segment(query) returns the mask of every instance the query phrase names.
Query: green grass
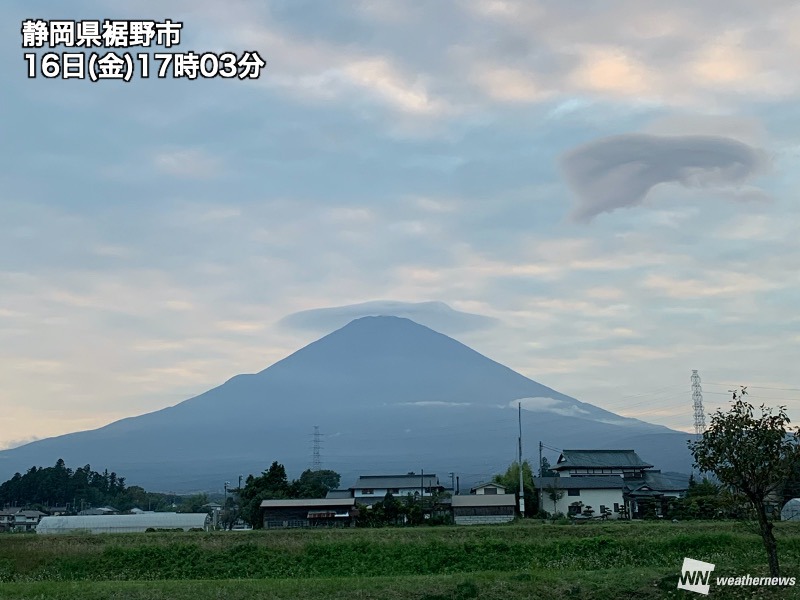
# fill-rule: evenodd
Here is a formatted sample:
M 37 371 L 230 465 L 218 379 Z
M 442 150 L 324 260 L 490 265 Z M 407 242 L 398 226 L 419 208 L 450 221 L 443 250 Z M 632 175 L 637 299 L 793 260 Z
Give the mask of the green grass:
M 507 526 L 376 529 L 262 531 L 242 533 L 164 533 L 81 536 L 0 535 L 0 583 L 0 599 L 101 598 L 184 599 L 253 598 L 424 598 L 434 600 L 477 597 L 510 599 L 535 597 L 574 598 L 655 598 L 686 595 L 676 589 L 681 562 L 685 556 L 717 564 L 715 575 L 766 575 L 767 567 L 761 540 L 751 526 L 735 523 L 624 522 L 560 526 L 532 522 Z M 800 577 L 800 525 L 780 523 L 776 528 L 783 575 Z M 751 597 L 752 590 L 713 589 L 716 598 Z M 800 597 L 794 590 L 760 590 L 761 597 Z

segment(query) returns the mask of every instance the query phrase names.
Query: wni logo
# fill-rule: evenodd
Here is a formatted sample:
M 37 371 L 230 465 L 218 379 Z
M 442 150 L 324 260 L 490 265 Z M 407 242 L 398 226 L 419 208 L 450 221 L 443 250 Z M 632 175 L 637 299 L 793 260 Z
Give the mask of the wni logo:
M 688 558 L 684 558 L 684 560 L 677 588 L 695 592 L 706 595 L 709 595 L 711 573 L 714 571 L 716 565 Z

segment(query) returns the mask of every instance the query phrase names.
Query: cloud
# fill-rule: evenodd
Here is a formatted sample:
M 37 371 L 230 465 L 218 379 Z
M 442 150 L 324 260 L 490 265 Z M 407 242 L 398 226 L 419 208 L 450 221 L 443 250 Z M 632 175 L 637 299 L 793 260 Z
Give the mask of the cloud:
M 443 402 L 445 401 L 420 401 L 416 402 L 408 402 L 400 403 L 401 405 L 410 406 L 420 406 L 427 407 L 425 406 L 444 407 L 454 407 L 471 406 L 471 403 Z
M 156 168 L 163 173 L 177 177 L 195 179 L 195 178 L 206 179 L 216 176 L 221 171 L 221 162 L 202 149 L 192 148 L 161 151 L 153 159 Z
M 567 181 L 578 196 L 578 205 L 572 215 L 574 220 L 588 222 L 601 213 L 642 204 L 652 189 L 659 184 L 676 183 L 686 187 L 723 187 L 740 185 L 761 171 L 767 162 L 763 152 L 737 140 L 716 136 L 659 136 L 647 134 L 626 134 L 604 138 L 582 145 L 566 154 L 562 159 L 562 170 Z
M 590 415 L 589 412 L 576 406 L 561 400 L 543 397 L 533 397 L 531 398 L 523 398 L 511 401 L 508 405 L 513 408 L 517 407 L 520 403 L 525 410 L 540 412 L 549 412 L 563 416 L 576 417 Z
M 373 301 L 353 305 L 307 310 L 291 314 L 281 319 L 280 326 L 296 329 L 310 329 L 320 331 L 330 331 L 341 327 L 355 319 L 367 316 L 391 316 L 404 317 L 439 331 L 462 332 L 490 327 L 495 323 L 495 319 L 486 316 L 458 311 L 441 302 L 426 302 L 414 303 L 390 301 Z
M 16 448 L 42 439 L 41 437 L 37 436 L 29 436 L 24 438 L 16 439 L 12 439 L 5 441 L 0 441 L 0 450 L 4 450 Z

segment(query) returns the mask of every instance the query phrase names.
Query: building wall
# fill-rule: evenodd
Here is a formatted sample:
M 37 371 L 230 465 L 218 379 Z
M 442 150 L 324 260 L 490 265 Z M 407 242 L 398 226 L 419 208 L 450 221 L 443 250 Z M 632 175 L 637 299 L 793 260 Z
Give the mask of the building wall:
M 594 509 L 594 516 L 600 516 L 600 507 L 604 505 L 612 511 L 611 518 L 614 519 L 619 518 L 619 513 L 614 511 L 614 505 L 616 502 L 619 507 L 623 507 L 623 495 L 621 489 L 582 489 L 579 496 L 573 496 L 569 495 L 569 490 L 563 490 L 563 497 L 558 500 L 556 511 L 566 515 L 569 513 L 569 506 L 574 502 L 579 501 L 583 502 L 584 507 L 588 505 Z M 542 496 L 542 504 L 545 511 L 553 512 L 553 501 L 548 497 L 546 489 Z
M 369 499 L 373 501 L 381 501 L 389 490 L 386 488 L 374 488 L 372 494 L 365 494 L 362 489 L 354 489 L 354 498 L 360 498 Z M 414 488 L 392 488 L 392 495 L 396 498 L 404 498 L 409 494 L 413 495 L 416 493 L 420 493 L 421 487 Z M 432 495 L 428 490 L 430 489 L 426 487 L 423 495 L 427 497 Z M 400 490 L 396 492 L 393 490 Z
M 308 519 L 309 507 L 286 507 L 284 508 L 267 508 L 263 509 L 263 523 L 265 529 L 284 528 L 296 528 L 318 526 L 344 526 L 349 525 L 354 521 L 350 518 L 324 518 Z M 331 508 L 331 512 L 344 512 L 344 507 Z M 310 510 L 326 510 L 326 507 L 315 507 Z
M 501 487 L 497 486 L 483 486 L 483 487 L 476 489 L 475 492 L 476 495 L 487 495 L 487 489 L 491 488 L 488 493 L 488 495 L 502 494 L 505 493 L 505 489 Z
M 575 468 L 573 469 L 562 469 L 558 471 L 561 477 L 598 476 L 624 476 L 641 475 L 643 468 Z
M 509 515 L 485 515 L 463 516 L 455 516 L 454 521 L 456 525 L 475 525 L 498 524 L 508 523 L 514 520 L 514 514 Z

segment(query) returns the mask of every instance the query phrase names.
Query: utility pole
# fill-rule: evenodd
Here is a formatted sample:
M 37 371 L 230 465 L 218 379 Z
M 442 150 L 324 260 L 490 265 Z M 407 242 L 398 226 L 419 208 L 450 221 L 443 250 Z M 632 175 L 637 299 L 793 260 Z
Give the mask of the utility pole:
M 227 502 L 227 497 L 228 487 L 230 483 L 229 481 L 225 481 L 224 486 L 224 502 L 223 506 L 226 506 Z
M 520 480 L 519 493 L 519 504 L 521 517 L 524 518 L 525 514 L 524 486 L 523 473 L 522 450 L 522 438 L 521 415 L 521 402 L 519 402 L 518 407 L 519 435 L 519 476 Z

